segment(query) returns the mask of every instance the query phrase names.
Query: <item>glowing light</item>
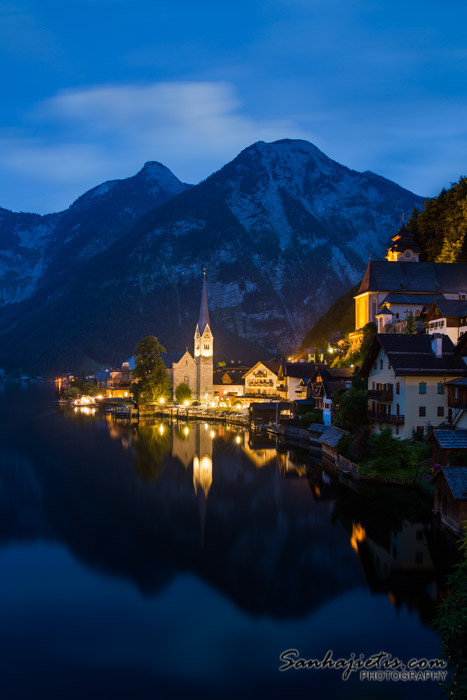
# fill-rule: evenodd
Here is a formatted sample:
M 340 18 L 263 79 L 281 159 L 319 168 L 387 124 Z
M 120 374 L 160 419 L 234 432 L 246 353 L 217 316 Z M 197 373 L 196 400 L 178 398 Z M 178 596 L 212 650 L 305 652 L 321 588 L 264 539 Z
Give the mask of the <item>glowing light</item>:
M 213 409 L 214 408 L 216 404 L 215 403 L 213 400 L 210 405 Z
M 189 431 L 190 432 L 188 427 L 186 425 L 183 430 L 184 435 L 187 436 L 189 435 Z
M 211 429 L 210 434 L 211 439 L 214 439 L 215 435 L 215 432 L 212 430 Z
M 97 401 L 98 400 L 102 400 L 104 398 L 103 395 L 100 394 L 96 396 Z
M 366 533 L 364 527 L 359 523 L 352 523 L 352 535 L 350 541 L 352 547 L 358 554 L 358 543 L 363 542 L 366 537 Z
M 164 397 L 160 397 L 159 400 L 160 405 L 164 404 L 165 400 L 165 398 Z
M 161 436 L 165 433 L 164 432 L 165 429 L 163 424 L 162 423 L 159 427 L 159 432 Z
M 208 425 L 206 422 L 204 425 L 205 431 L 209 430 L 208 429 Z
M 239 444 L 241 443 L 241 439 L 240 435 L 237 435 L 235 439 L 236 443 Z
M 184 406 L 187 407 L 189 406 L 189 400 L 185 399 L 183 403 Z

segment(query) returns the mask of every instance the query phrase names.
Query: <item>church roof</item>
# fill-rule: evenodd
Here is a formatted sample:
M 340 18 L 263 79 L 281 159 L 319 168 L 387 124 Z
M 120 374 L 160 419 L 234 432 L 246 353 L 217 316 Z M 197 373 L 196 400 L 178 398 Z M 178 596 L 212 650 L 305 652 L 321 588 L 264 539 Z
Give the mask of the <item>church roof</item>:
M 444 298 L 442 294 L 426 294 L 398 293 L 396 292 L 387 294 L 379 306 L 386 304 L 408 304 L 428 306 L 435 300 Z
M 202 335 L 205 329 L 206 325 L 210 326 L 210 322 L 208 304 L 206 282 L 206 274 L 203 270 L 203 286 L 202 295 L 198 325 L 199 326 L 200 334 Z
M 357 295 L 367 292 L 386 292 L 445 293 L 458 293 L 467 291 L 467 265 L 458 263 L 443 263 L 421 262 L 414 263 L 381 261 L 370 260 Z

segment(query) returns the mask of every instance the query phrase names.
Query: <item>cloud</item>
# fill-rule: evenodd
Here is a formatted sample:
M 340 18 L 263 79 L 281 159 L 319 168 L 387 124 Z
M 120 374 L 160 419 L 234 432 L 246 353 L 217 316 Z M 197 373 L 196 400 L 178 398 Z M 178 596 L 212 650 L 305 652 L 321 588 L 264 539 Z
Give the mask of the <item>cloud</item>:
M 135 172 L 148 160 L 159 160 L 172 169 L 177 176 L 186 181 L 197 182 L 232 158 L 242 149 L 256 140 L 273 140 L 285 137 L 305 137 L 304 133 L 292 122 L 285 120 L 256 120 L 246 114 L 232 84 L 223 82 L 168 82 L 140 85 L 103 85 L 63 91 L 39 104 L 31 111 L 21 133 L 0 133 L 0 144 L 3 154 L 0 177 L 9 171 L 36 181 L 37 186 L 46 184 L 75 185 L 75 197 L 104 179 L 127 176 Z M 52 206 L 54 196 L 45 197 L 46 206 Z M 62 208 L 70 202 L 60 201 L 55 204 Z

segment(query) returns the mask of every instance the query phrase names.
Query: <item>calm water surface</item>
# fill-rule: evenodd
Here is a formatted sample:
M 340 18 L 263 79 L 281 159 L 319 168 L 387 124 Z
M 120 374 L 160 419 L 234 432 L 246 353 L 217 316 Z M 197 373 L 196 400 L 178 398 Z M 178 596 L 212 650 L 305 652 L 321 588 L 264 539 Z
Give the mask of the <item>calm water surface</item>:
M 292 453 L 278 453 L 273 443 L 255 443 L 246 432 L 221 426 L 197 423 L 130 428 L 100 416 L 57 409 L 53 385 L 0 386 L 1 451 L 0 456 L 0 638 L 2 698 L 74 698 L 257 697 L 263 691 L 268 698 L 439 698 L 437 683 L 362 683 L 356 674 L 344 683 L 337 671 L 300 670 L 278 673 L 280 652 L 295 647 L 304 658 L 322 658 L 330 648 L 336 657 L 387 651 L 405 661 L 413 657 L 438 658 L 440 641 L 430 625 L 445 577 L 455 558 L 455 541 L 432 528 L 429 502 L 412 492 L 350 487 L 328 476 L 318 464 L 306 464 Z

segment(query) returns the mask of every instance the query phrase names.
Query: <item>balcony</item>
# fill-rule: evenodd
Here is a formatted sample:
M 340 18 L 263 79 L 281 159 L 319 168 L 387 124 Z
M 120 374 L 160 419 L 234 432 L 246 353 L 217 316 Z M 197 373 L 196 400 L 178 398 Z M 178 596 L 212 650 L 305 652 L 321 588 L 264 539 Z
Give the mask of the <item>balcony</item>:
M 381 412 L 372 411 L 368 411 L 368 419 L 372 421 L 397 425 L 403 425 L 405 422 L 405 415 L 390 414 Z
M 380 401 L 387 402 L 393 402 L 393 389 L 376 389 L 374 390 L 368 390 L 368 398 Z

